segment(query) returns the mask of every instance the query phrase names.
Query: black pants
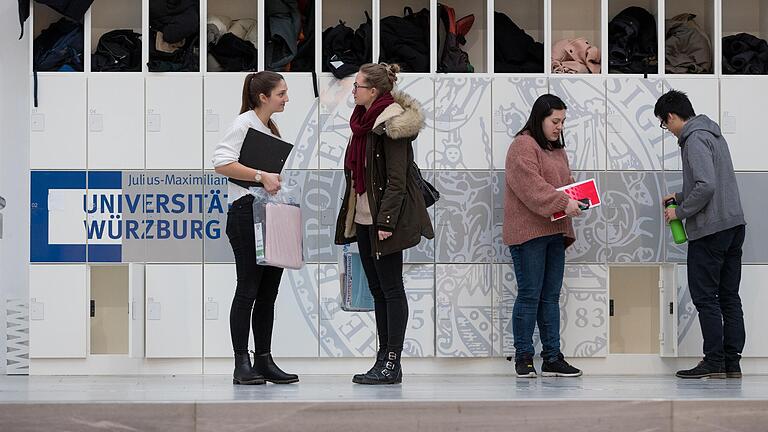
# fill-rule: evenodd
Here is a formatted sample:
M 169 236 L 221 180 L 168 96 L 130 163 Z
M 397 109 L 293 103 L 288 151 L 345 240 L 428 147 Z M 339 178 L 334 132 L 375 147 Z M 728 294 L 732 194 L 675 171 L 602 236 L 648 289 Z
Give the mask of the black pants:
M 271 352 L 271 340 L 274 317 L 274 306 L 283 269 L 275 267 L 256 265 L 255 239 L 252 208 L 253 196 L 247 195 L 234 202 L 227 214 L 226 232 L 233 250 L 236 264 L 237 284 L 230 312 L 230 330 L 234 353 L 247 353 L 248 347 L 249 326 L 253 329 L 256 355 Z
M 739 294 L 741 274 L 742 247 L 745 236 L 745 226 L 741 225 L 690 242 L 688 247 L 687 268 L 689 287 L 692 299 L 698 313 L 704 341 L 703 346 L 704 357 L 706 361 L 716 364 L 739 361 L 745 342 L 745 331 L 742 306 Z
M 402 276 L 403 268 L 403 251 L 381 256 L 378 260 L 372 256 L 372 248 L 369 231 L 374 231 L 373 235 L 378 235 L 374 226 L 357 225 L 357 239 L 362 263 L 374 301 L 376 325 L 379 338 L 379 351 L 387 350 L 399 353 L 402 352 L 408 318 L 408 304 Z

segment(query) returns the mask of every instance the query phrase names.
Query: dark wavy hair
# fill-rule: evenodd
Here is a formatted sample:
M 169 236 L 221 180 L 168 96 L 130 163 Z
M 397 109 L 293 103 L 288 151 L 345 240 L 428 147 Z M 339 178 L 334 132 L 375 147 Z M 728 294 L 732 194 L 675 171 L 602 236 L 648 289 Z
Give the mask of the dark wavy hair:
M 555 141 L 549 141 L 545 135 L 542 126 L 543 121 L 552 114 L 554 110 L 563 110 L 567 109 L 565 103 L 557 96 L 550 94 L 543 94 L 534 103 L 529 117 L 526 123 L 523 127 L 516 135 L 517 137 L 527 131 L 533 137 L 542 149 L 546 150 L 561 149 L 565 147 L 564 139 L 562 135 Z

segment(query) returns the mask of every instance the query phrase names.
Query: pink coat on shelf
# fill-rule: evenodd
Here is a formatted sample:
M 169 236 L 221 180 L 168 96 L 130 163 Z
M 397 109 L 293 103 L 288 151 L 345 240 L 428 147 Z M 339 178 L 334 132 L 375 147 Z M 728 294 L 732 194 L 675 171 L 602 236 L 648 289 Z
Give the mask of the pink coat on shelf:
M 578 38 L 576 39 L 566 39 L 558 41 L 553 45 L 552 54 L 552 71 L 555 73 L 586 73 L 599 74 L 601 69 L 600 63 L 601 59 L 599 48 L 593 46 L 584 38 Z

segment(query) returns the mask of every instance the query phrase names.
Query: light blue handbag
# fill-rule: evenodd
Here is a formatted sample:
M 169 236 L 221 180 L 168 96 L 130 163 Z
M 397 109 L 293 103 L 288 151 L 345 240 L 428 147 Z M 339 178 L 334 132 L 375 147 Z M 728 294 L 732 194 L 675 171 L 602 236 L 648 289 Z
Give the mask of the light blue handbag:
M 341 297 L 340 306 L 342 310 L 353 312 L 369 312 L 374 310 L 374 302 L 362 264 L 359 252 L 356 246 L 344 245 L 342 248 L 341 270 Z

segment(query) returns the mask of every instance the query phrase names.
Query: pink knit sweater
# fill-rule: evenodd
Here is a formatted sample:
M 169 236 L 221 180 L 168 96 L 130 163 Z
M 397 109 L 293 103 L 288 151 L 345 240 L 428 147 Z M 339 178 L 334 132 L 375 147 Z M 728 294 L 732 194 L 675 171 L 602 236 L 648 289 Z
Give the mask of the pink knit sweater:
M 506 182 L 503 233 L 504 243 L 508 245 L 518 245 L 535 238 L 562 233 L 566 239 L 566 248 L 575 241 L 571 218 L 567 217 L 554 222 L 549 219 L 557 211 L 564 211 L 569 201 L 568 195 L 555 189 L 574 182 L 569 166 L 566 152 L 562 149 L 544 151 L 530 135 L 524 134 L 515 138 L 508 150 L 506 158 L 505 175 Z

